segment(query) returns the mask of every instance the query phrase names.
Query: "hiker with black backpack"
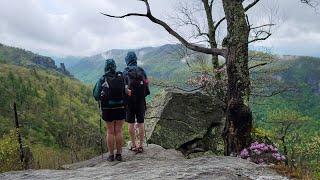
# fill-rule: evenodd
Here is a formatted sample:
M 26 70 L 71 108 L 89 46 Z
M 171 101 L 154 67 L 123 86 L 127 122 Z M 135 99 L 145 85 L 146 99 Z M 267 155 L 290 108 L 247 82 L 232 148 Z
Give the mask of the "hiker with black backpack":
M 114 59 L 107 59 L 105 65 L 105 74 L 99 79 L 95 85 L 93 92 L 94 98 L 98 101 L 100 106 L 102 119 L 106 122 L 107 134 L 106 141 L 109 153 L 107 161 L 114 161 L 115 159 L 122 162 L 122 153 L 123 137 L 122 128 L 124 121 L 126 117 L 125 102 L 125 86 L 123 74 L 122 72 L 116 72 L 116 65 Z M 114 156 L 114 145 L 116 145 L 116 153 Z
M 144 131 L 145 133 L 144 124 L 144 119 L 146 108 L 146 102 L 145 97 L 150 94 L 147 76 L 143 68 L 137 66 L 137 55 L 133 52 L 128 52 L 125 59 L 127 66 L 123 73 L 125 81 L 127 98 L 126 115 L 126 121 L 129 123 L 128 128 L 131 140 L 131 145 L 130 150 L 134 151 L 138 153 L 143 153 Z M 137 126 L 139 130 L 138 139 L 139 137 L 139 146 L 137 146 L 135 139 L 136 135 L 135 128 L 135 124 L 137 121 Z

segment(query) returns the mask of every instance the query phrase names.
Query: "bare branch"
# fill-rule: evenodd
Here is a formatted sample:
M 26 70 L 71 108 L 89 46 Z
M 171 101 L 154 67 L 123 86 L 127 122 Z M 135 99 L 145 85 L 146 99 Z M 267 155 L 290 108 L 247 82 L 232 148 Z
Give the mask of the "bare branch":
M 249 41 L 248 44 L 258 41 L 265 40 L 267 39 L 272 35 L 270 31 L 265 31 L 262 30 L 255 32 L 256 33 L 254 37 L 255 37 L 255 38 Z M 262 35 L 266 35 L 262 37 L 261 37 Z
M 247 11 L 256 5 L 260 0 L 256 0 L 254 1 L 247 6 L 245 7 L 245 11 Z
M 215 30 L 217 30 L 220 25 L 226 18 L 224 17 L 218 21 L 215 26 Z
M 142 16 L 147 17 L 147 15 L 146 14 L 134 13 L 130 13 L 120 16 L 116 16 L 107 14 L 100 12 L 101 14 L 112 18 L 123 18 L 131 16 Z
M 252 96 L 265 97 L 270 97 L 284 93 L 290 91 L 290 89 L 286 88 L 285 89 L 277 90 L 279 91 L 274 91 L 269 94 L 263 94 L 251 93 Z
M 266 62 L 264 63 L 258 64 L 248 68 L 250 69 L 248 70 L 253 69 L 259 67 L 264 66 L 268 64 L 270 64 Z
M 204 85 L 191 89 L 186 89 L 179 87 L 171 85 L 167 85 L 162 83 L 153 83 L 155 82 L 151 83 L 156 86 L 166 88 L 170 88 L 180 90 L 186 92 L 192 92 L 200 90 L 204 88 L 206 86 Z
M 167 32 L 173 36 L 178 40 L 185 46 L 190 49 L 198 52 L 202 52 L 208 54 L 216 55 L 220 55 L 225 57 L 226 55 L 227 50 L 225 49 L 213 48 L 209 48 L 203 47 L 199 45 L 195 45 L 195 44 L 189 42 L 185 39 L 168 25 L 168 24 L 161 20 L 153 16 L 151 12 L 150 6 L 148 2 L 148 0 L 142 0 L 144 1 L 147 9 L 147 14 L 129 13 L 131 17 L 132 16 L 136 16 L 133 14 L 137 14 L 138 16 L 142 16 L 147 17 L 150 21 L 163 27 Z M 114 16 L 108 14 L 102 13 L 104 15 L 110 17 L 119 18 L 123 16 Z M 127 16 L 125 14 L 124 17 L 125 17 L 129 16 L 128 15 L 127 13 Z
M 195 20 L 193 16 L 194 12 L 187 7 L 186 7 L 187 5 L 180 4 L 179 6 L 179 10 L 183 17 L 180 17 L 178 14 L 176 19 L 183 23 L 179 26 L 189 25 L 193 26 L 196 29 L 197 33 L 192 37 L 199 37 L 204 36 L 208 37 L 209 35 L 209 34 L 202 31 L 200 26 L 198 22 Z
M 215 31 L 215 27 L 212 14 L 212 7 L 209 5 L 214 2 L 212 0 L 209 4 L 209 1 L 207 0 L 202 0 L 203 6 L 204 7 L 207 20 L 208 32 L 209 43 L 211 48 L 216 48 L 217 46 L 216 38 L 215 37 L 216 33 Z
M 210 6 L 211 11 L 213 7 L 214 0 L 211 0 L 210 3 L 209 8 Z
M 257 28 L 269 27 L 277 25 L 275 24 L 266 24 L 262 25 L 254 27 L 250 27 L 250 30 L 259 29 Z
M 301 0 L 301 2 L 306 4 L 314 8 L 318 6 L 319 6 L 319 1 L 317 0 Z

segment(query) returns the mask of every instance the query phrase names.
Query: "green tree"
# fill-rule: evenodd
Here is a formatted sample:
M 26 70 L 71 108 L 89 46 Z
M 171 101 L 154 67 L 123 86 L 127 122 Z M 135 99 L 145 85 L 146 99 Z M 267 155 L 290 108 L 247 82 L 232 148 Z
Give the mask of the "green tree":
M 301 137 L 298 133 L 300 128 L 304 125 L 308 123 L 308 121 L 311 121 L 311 118 L 300 113 L 296 111 L 284 109 L 285 110 L 273 110 L 268 113 L 268 120 L 267 122 L 271 123 L 272 131 L 275 135 L 274 137 L 276 141 L 280 144 L 283 150 L 283 154 L 287 157 L 286 162 L 287 166 L 289 163 L 288 157 L 291 160 L 295 158 L 291 155 L 295 154 L 292 152 L 293 148 L 299 141 Z M 291 151 L 290 155 L 289 152 L 290 147 Z

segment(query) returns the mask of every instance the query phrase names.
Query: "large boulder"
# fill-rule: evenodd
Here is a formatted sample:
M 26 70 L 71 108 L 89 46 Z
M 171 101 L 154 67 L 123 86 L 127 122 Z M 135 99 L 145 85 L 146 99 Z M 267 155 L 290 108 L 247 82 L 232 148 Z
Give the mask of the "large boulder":
M 216 150 L 216 141 L 220 136 L 221 127 L 223 126 L 224 114 L 223 108 L 224 104 L 217 98 L 206 95 L 199 91 L 193 92 L 186 92 L 179 90 L 172 90 L 167 89 L 162 93 L 154 98 L 154 100 L 146 113 L 146 120 L 145 122 L 147 138 L 147 142 L 160 145 L 161 146 L 168 149 L 178 149 L 187 154 L 191 153 L 194 151 L 199 151 Z

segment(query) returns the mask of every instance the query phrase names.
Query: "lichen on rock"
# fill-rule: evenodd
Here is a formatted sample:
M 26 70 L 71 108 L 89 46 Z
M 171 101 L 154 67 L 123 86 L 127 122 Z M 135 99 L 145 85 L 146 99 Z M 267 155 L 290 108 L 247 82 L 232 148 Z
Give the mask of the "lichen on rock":
M 194 151 L 202 151 L 215 150 L 216 146 L 215 137 L 220 136 L 221 127 L 223 126 L 224 114 L 223 108 L 224 104 L 216 98 L 204 94 L 199 91 L 193 92 L 186 92 L 178 90 L 166 90 L 161 94 L 154 98 L 154 99 L 146 114 L 146 123 L 147 138 L 149 143 L 153 143 L 169 149 L 180 149 L 183 153 L 188 154 Z

